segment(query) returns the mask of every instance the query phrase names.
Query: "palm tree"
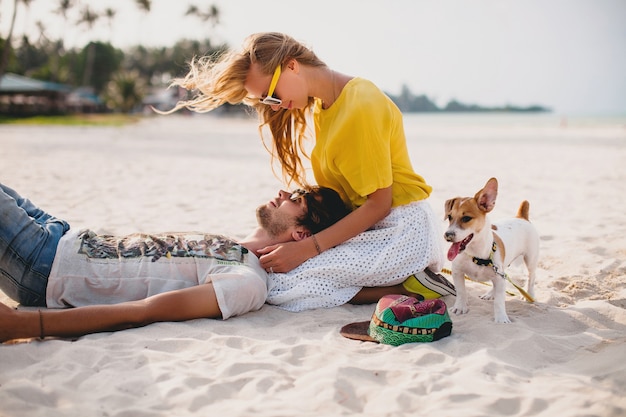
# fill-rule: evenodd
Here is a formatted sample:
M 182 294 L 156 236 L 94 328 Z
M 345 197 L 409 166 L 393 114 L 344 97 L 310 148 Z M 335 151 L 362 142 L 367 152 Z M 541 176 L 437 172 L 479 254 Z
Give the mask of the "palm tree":
M 147 14 L 150 11 L 151 7 L 151 0 L 136 0 L 136 2 L 139 8 L 144 10 Z
M 215 5 L 211 5 L 205 12 L 201 11 L 198 7 L 194 5 L 190 5 L 187 10 L 185 16 L 193 15 L 197 17 L 203 22 L 211 21 L 212 26 L 215 27 L 219 22 L 220 15 L 219 10 Z
M 107 85 L 104 96 L 108 106 L 113 109 L 119 110 L 125 113 L 129 113 L 142 103 L 146 90 L 146 85 L 144 81 L 137 71 L 123 71 L 115 74 Z
M 111 8 L 107 8 L 104 12 L 104 16 L 106 17 L 109 27 L 110 37 L 112 33 L 112 23 L 115 17 L 117 12 Z
M 95 58 L 95 44 L 92 42 L 90 42 L 87 48 L 87 54 L 84 73 L 83 76 L 83 85 L 88 86 L 91 80 L 91 76 L 93 69 L 93 62 Z M 85 6 L 81 11 L 81 15 L 77 23 L 79 24 L 86 24 L 89 30 L 92 30 L 95 24 L 100 17 L 100 15 L 92 11 L 89 6 Z
M 58 0 L 58 5 L 57 9 L 53 10 L 53 13 L 60 15 L 64 19 L 63 29 L 59 40 L 55 42 L 56 49 L 56 53 L 52 55 L 52 72 L 54 77 L 56 81 L 60 81 L 63 77 L 60 76 L 60 66 L 59 61 L 64 52 L 64 46 L 65 30 L 68 26 L 68 13 L 75 5 L 75 0 Z
M 12 39 L 15 22 L 19 3 L 23 3 L 28 9 L 32 0 L 14 0 L 14 7 L 10 25 L 9 32 L 5 40 L 4 44 L 0 58 L 0 79 L 3 77 L 8 61 L 12 47 Z
M 59 0 L 58 8 L 52 12 L 60 15 L 64 18 L 66 25 L 63 27 L 67 26 L 67 19 L 68 21 L 67 15 L 68 11 L 74 7 L 75 1 L 76 0 Z

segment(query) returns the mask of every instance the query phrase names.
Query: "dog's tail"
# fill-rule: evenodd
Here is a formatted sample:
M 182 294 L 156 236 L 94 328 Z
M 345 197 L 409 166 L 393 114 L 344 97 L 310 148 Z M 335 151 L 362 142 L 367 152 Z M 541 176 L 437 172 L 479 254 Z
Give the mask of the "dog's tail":
M 520 205 L 516 217 L 524 220 L 529 221 L 529 208 L 530 206 L 528 201 L 524 200 Z

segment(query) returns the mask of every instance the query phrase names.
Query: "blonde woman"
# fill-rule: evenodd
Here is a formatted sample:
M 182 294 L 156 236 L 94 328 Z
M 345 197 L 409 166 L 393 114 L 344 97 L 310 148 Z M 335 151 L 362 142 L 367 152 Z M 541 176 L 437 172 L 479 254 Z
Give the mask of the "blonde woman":
M 230 51 L 218 57 L 195 59 L 187 76 L 172 83 L 196 92 L 191 99 L 179 103 L 176 109 L 184 107 L 197 112 L 207 112 L 225 103 L 243 103 L 255 109 L 259 116 L 261 136 L 268 128 L 272 138 L 271 154 L 280 161 L 285 181 L 303 185 L 308 184 L 302 160 L 310 157 L 316 183 L 336 190 L 355 210 L 332 226 L 301 241 L 268 246 L 260 251 L 262 267 L 277 274 L 272 274 L 269 302 L 291 310 L 338 305 L 350 301 L 374 302 L 380 294 L 373 289 L 370 297 L 366 291 L 359 292 L 362 287 L 403 285 L 409 290 L 422 291 L 419 280 L 438 281 L 432 285 L 443 287 L 439 294 L 453 294 L 454 290 L 445 278 L 424 270 L 440 271 L 443 261 L 443 252 L 439 242 L 440 233 L 427 199 L 432 188 L 413 169 L 406 145 L 402 114 L 392 101 L 369 80 L 340 73 L 330 68 L 307 46 L 282 33 L 259 33 L 248 36 L 241 51 Z M 305 132 L 315 132 L 315 143 L 310 156 L 304 153 Z M 315 129 L 307 129 L 310 122 Z

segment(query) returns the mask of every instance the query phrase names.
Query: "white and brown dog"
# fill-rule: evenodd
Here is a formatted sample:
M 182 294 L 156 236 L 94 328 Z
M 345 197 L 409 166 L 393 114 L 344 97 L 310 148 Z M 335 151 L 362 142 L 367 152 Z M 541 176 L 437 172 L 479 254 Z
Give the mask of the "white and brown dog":
M 445 239 L 452 244 L 448 252 L 448 258 L 452 263 L 453 280 L 457 291 L 456 301 L 451 311 L 457 314 L 463 314 L 469 312 L 465 280 L 465 275 L 478 281 L 492 280 L 493 285 L 490 291 L 483 295 L 481 299 L 494 300 L 495 323 L 511 323 L 505 308 L 505 292 L 506 280 L 505 269 L 518 257 L 522 256 L 529 275 L 527 293 L 532 297 L 539 252 L 539 235 L 529 220 L 529 202 L 523 201 L 520 206 L 516 218 L 504 220 L 491 225 L 487 215 L 495 206 L 498 184 L 496 178 L 491 178 L 481 190 L 473 197 L 459 197 L 447 200 L 445 204 L 446 217 L 449 221 L 449 227 L 444 235 Z

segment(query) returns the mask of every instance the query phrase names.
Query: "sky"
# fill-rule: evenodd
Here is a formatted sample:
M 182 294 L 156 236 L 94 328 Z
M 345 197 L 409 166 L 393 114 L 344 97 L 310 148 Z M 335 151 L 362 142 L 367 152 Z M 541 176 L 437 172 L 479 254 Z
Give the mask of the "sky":
M 238 49 L 248 34 L 265 31 L 285 32 L 314 49 L 317 55 L 333 69 L 346 74 L 368 78 L 390 94 L 399 94 L 404 84 L 414 95 L 425 94 L 443 107 L 452 98 L 464 103 L 491 106 L 514 105 L 518 106 L 543 105 L 562 115 L 626 115 L 626 0 L 321 0 L 311 1 L 287 0 L 152 0 L 151 12 L 147 15 L 139 10 L 131 0 L 80 0 L 99 12 L 110 6 L 118 12 L 111 26 L 104 19 L 91 31 L 66 24 L 53 12 L 59 0 L 34 0 L 28 10 L 20 5 L 15 32 L 37 34 L 34 23 L 39 19 L 46 25 L 48 37 L 63 37 L 69 46 L 84 45 L 89 39 L 107 41 L 120 48 L 138 44 L 149 46 L 170 46 L 182 38 L 214 40 Z M 204 10 L 211 5 L 217 6 L 221 14 L 220 23 L 215 27 L 183 14 L 191 3 Z M 0 35 L 7 36 L 13 0 L 0 0 Z

